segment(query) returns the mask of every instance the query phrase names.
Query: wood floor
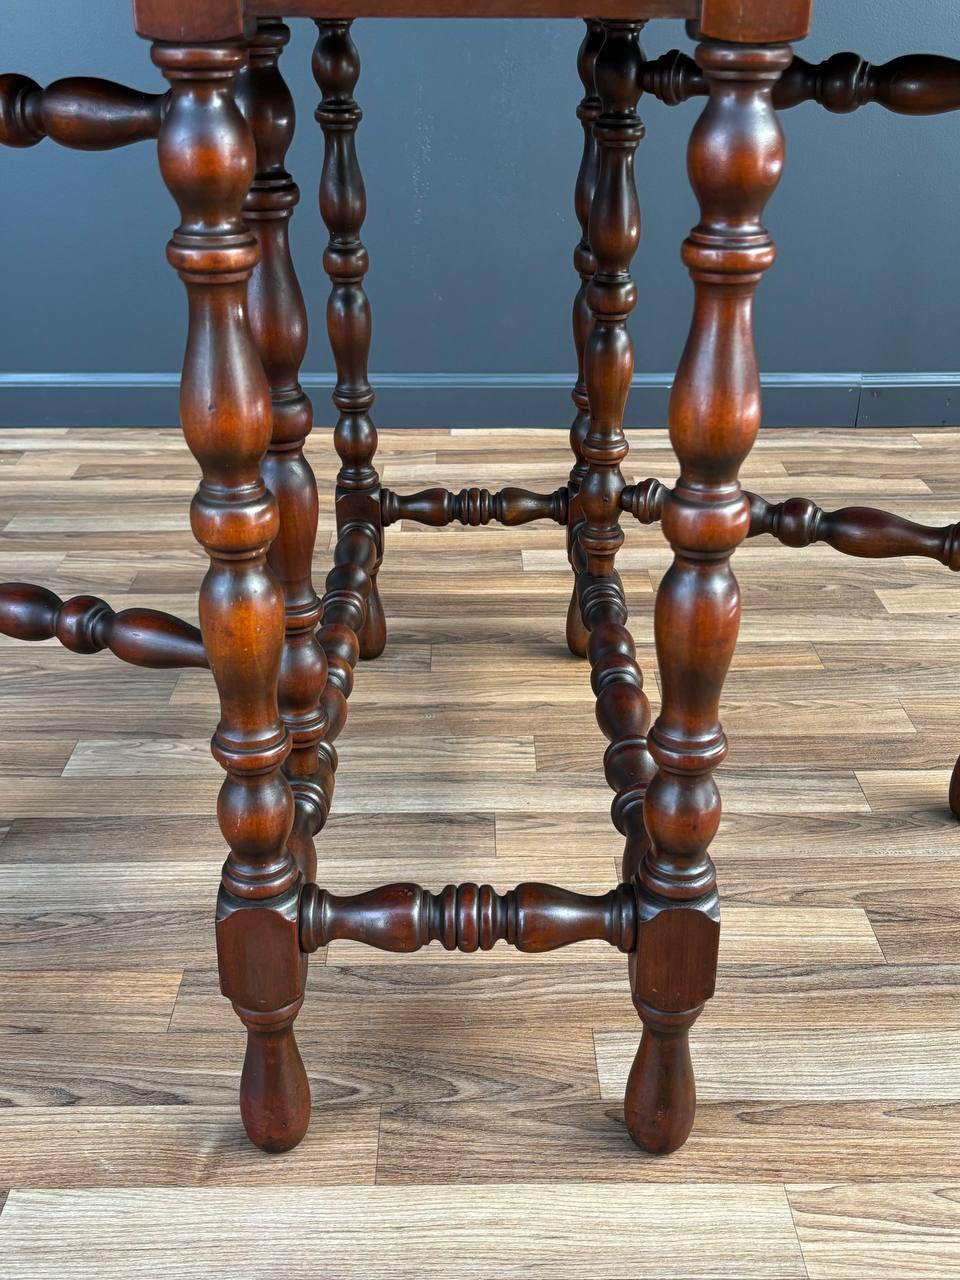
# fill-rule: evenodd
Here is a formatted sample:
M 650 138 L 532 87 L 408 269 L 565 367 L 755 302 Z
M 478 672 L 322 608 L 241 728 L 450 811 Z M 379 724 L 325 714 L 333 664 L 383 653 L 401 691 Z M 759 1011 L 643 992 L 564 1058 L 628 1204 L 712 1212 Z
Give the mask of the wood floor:
M 235 1106 L 243 1038 L 217 988 L 211 913 L 223 847 L 213 817 L 220 772 L 207 755 L 216 702 L 208 673 L 149 672 L 0 638 L 0 1189 L 0 1275 L 25 1277 L 265 1277 L 604 1280 L 787 1277 L 833 1280 L 960 1276 L 960 830 L 946 810 L 947 781 L 960 744 L 960 585 L 930 561 L 852 562 L 821 546 L 793 552 L 761 538 L 736 555 L 746 608 L 741 643 L 726 689 L 723 718 L 733 746 L 720 777 L 726 816 L 715 847 L 725 908 L 718 992 L 694 1032 L 701 1112 L 687 1148 L 659 1161 L 633 1150 L 622 1129 L 621 1094 L 638 1035 L 622 957 L 597 943 L 538 958 L 499 948 L 485 955 L 388 956 L 343 943 L 314 958 L 299 1037 L 315 1095 L 312 1130 L 297 1152 L 269 1159 L 246 1145 Z M 344 892 L 411 877 L 435 889 L 450 881 L 547 879 L 597 893 L 614 883 L 618 855 L 587 673 L 562 643 L 570 581 L 560 529 L 537 525 L 515 530 L 391 528 L 381 582 L 391 635 L 384 658 L 359 670 L 341 753 L 334 816 L 321 840 L 321 883 Z M 175 432 L 25 431 L 0 434 L 0 575 L 192 616 L 203 564 L 186 522 L 196 470 Z M 772 500 L 800 493 L 832 506 L 865 502 L 938 524 L 960 516 L 960 432 L 858 431 L 766 433 L 745 470 L 745 482 Z M 396 489 L 512 482 L 549 490 L 568 472 L 565 432 L 383 432 L 382 475 Z M 659 532 L 629 524 L 621 565 L 653 702 L 652 593 L 669 560 Z M 317 431 L 310 450 L 324 491 L 318 577 L 330 561 L 332 454 L 328 431 Z M 627 476 L 675 476 L 665 435 L 637 435 Z

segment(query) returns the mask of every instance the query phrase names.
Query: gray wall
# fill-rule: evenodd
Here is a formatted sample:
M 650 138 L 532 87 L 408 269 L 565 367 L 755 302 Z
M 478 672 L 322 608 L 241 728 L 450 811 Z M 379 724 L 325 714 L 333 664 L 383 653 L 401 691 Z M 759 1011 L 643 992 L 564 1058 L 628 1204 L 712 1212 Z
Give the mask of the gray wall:
M 561 22 L 358 22 L 355 34 L 365 66 L 357 95 L 365 112 L 359 144 L 369 192 L 370 291 L 375 324 L 371 369 L 380 376 L 379 425 L 561 424 L 569 418 L 571 253 L 577 234 L 570 199 L 580 151 L 575 60 L 581 25 Z M 767 418 L 770 423 L 915 424 L 960 421 L 960 358 L 960 260 L 956 232 L 960 187 L 957 116 L 907 121 L 872 107 L 842 118 L 808 105 L 783 116 L 789 145 L 787 175 L 767 215 L 780 249 L 780 261 L 763 286 L 758 312 L 760 355 L 768 375 Z M 27 152 L 0 150 L 0 244 L 4 302 L 0 318 L 0 423 L 160 423 L 175 418 L 174 374 L 182 355 L 185 300 L 162 251 L 175 219 L 149 144 L 103 155 L 75 154 L 45 143 Z M 650 99 L 641 106 L 649 130 L 637 161 L 646 232 L 635 266 L 642 300 L 634 321 L 638 380 L 629 415 L 633 424 L 662 424 L 669 378 L 685 338 L 691 291 L 677 249 L 695 214 L 682 153 L 697 103 L 669 109 Z M 99 74 L 147 88 L 163 87 L 145 44 L 131 33 L 127 0 L 3 0 L 1 62 L 42 82 L 67 74 Z M 817 1 L 815 33 L 800 49 L 812 60 L 851 47 L 878 62 L 907 51 L 960 52 L 960 13 L 955 0 Z M 298 21 L 284 63 L 301 115 L 290 165 L 305 194 L 292 231 L 298 268 L 315 320 L 305 370 L 324 419 L 331 366 L 323 329 L 322 229 L 314 198 L 321 153 L 309 59 L 313 25 Z M 680 23 L 650 26 L 645 43 L 650 57 L 686 40 Z

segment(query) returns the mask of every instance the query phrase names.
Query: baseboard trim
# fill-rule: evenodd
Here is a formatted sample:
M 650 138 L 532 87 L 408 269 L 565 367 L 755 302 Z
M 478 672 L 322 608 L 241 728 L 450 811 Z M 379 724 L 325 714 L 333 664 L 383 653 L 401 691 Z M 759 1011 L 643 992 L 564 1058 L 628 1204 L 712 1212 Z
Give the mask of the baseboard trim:
M 960 372 L 896 373 L 772 373 L 764 376 L 764 420 L 767 426 L 875 427 L 888 426 L 915 427 L 955 426 L 960 422 Z M 372 375 L 377 394 L 376 420 L 382 427 L 564 427 L 571 417 L 569 374 L 387 373 Z M 171 373 L 0 373 L 0 427 L 71 426 L 169 426 L 177 421 L 178 375 Z M 672 375 L 655 373 L 636 376 L 627 412 L 628 428 L 664 427 Z M 304 385 L 314 398 L 320 423 L 333 419 L 328 398 L 334 382 L 333 374 L 305 374 Z

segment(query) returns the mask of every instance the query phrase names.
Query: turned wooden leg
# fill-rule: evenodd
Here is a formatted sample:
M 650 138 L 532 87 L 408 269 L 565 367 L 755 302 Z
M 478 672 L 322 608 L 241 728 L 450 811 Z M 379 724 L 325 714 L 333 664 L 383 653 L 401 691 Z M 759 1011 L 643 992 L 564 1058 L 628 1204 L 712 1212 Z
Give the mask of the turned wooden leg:
M 657 595 L 655 630 L 662 685 L 662 709 L 648 740 L 658 771 L 647 792 L 644 814 L 652 845 L 640 868 L 640 886 L 647 903 L 631 970 L 634 1001 L 644 1025 L 641 1044 L 629 1081 L 624 1111 L 632 1137 L 649 1152 L 670 1152 L 685 1142 L 694 1121 L 695 1089 L 688 1045 L 688 1031 L 714 989 L 719 931 L 715 870 L 708 849 L 720 823 L 720 796 L 712 773 L 726 756 L 726 741 L 719 720 L 719 701 L 739 630 L 740 594 L 729 559 L 750 528 L 750 506 L 737 477 L 760 426 L 761 394 L 752 330 L 752 302 L 759 279 L 774 260 L 774 248 L 760 218 L 781 174 L 785 149 L 771 94 L 792 53 L 787 45 L 750 46 L 704 41 L 696 56 L 709 84 L 710 99 L 692 135 L 688 168 L 702 214 L 683 251 L 695 285 L 694 320 L 670 401 L 670 437 L 680 465 L 680 478 L 664 504 L 663 530 L 676 555 Z
M 235 81 L 247 57 L 242 44 L 154 44 L 153 58 L 173 87 L 159 142 L 160 168 L 183 219 L 168 247 L 168 257 L 188 288 L 190 323 L 181 392 L 183 434 L 203 473 L 191 514 L 193 531 L 211 557 L 199 597 L 203 641 L 220 696 L 221 716 L 211 748 L 226 772 L 217 809 L 228 848 L 218 903 L 217 934 L 221 987 L 248 1029 L 248 1043 L 241 1085 L 241 1112 L 249 1137 L 265 1150 L 288 1150 L 304 1137 L 310 1114 L 309 1087 L 293 1034 L 293 1021 L 302 1003 L 306 965 L 298 944 L 298 915 L 301 875 L 287 845 L 293 819 L 293 795 L 282 769 L 291 744 L 278 710 L 277 690 L 284 637 L 284 598 L 265 558 L 278 529 L 277 502 L 263 483 L 260 467 L 271 435 L 270 391 L 247 317 L 247 284 L 258 258 L 258 243 L 243 218 L 243 202 L 255 174 L 255 149 L 251 132 L 235 101 Z
M 568 480 L 568 501 L 567 548 L 569 560 L 575 576 L 582 568 L 577 541 L 583 516 L 579 493 L 588 469 L 583 453 L 583 445 L 590 428 L 589 405 L 584 373 L 585 347 L 593 326 L 593 317 L 587 298 L 587 288 L 596 270 L 596 261 L 589 244 L 589 217 L 595 191 L 599 164 L 599 150 L 593 126 L 600 113 L 601 103 L 596 91 L 595 68 L 597 57 L 606 37 L 602 22 L 586 19 L 586 31 L 579 50 L 577 63 L 584 94 L 577 111 L 584 135 L 582 157 L 575 190 L 575 211 L 581 230 L 581 236 L 574 253 L 574 265 L 580 277 L 580 285 L 573 304 L 573 334 L 579 373 L 572 395 L 576 413 L 570 432 L 570 442 L 575 461 Z M 575 580 L 567 617 L 566 636 L 568 648 L 575 657 L 586 657 L 589 632 L 582 619 L 577 587 Z
M 312 68 L 323 98 L 316 114 L 326 139 L 320 189 L 320 209 L 330 237 L 323 263 L 333 286 L 327 309 L 328 332 L 337 370 L 337 383 L 332 399 L 340 414 L 333 439 L 342 464 L 337 480 L 336 507 L 338 533 L 356 526 L 370 528 L 378 546 L 378 559 L 371 574 L 372 588 L 359 638 L 361 658 L 372 659 L 382 654 L 386 641 L 385 621 L 376 581 L 384 546 L 379 477 L 374 464 L 378 436 L 369 412 L 375 399 L 367 371 L 371 334 L 370 306 L 363 284 L 369 260 L 360 236 L 366 210 L 366 193 L 356 151 L 356 133 L 362 114 L 353 96 L 360 72 L 360 59 L 350 32 L 350 20 L 318 21 L 318 36 Z
M 625 486 L 620 466 L 629 451 L 622 424 L 633 371 L 633 349 L 626 323 L 636 301 L 636 290 L 629 267 L 640 241 L 640 213 L 634 177 L 634 155 L 645 130 L 636 112 L 643 55 L 639 45 L 640 22 L 609 22 L 594 68 L 602 107 L 593 127 L 598 149 L 597 176 L 587 229 L 595 257 L 595 271 L 587 282 L 585 299 L 592 315 L 584 351 L 584 378 L 589 408 L 589 428 L 581 446 L 587 469 L 579 493 L 583 518 L 575 551 L 582 564 L 577 581 L 581 615 L 589 632 L 588 647 L 598 724 L 610 743 L 604 758 L 605 776 L 616 794 L 611 809 L 614 824 L 626 838 L 623 860 L 623 881 L 633 880 L 648 846 L 643 816 L 643 798 L 654 767 L 645 743 L 651 715 L 632 639 L 626 628 L 627 610 L 614 559 L 624 537 L 620 526 L 621 496 Z
M 271 389 L 273 428 L 271 442 L 262 466 L 263 480 L 278 502 L 279 532 L 268 551 L 268 564 L 284 590 L 285 634 L 278 695 L 280 711 L 293 745 L 284 768 L 294 794 L 295 816 L 289 846 L 307 882 L 316 879 L 315 836 L 326 820 L 328 807 L 318 780 L 318 748 L 328 724 L 320 702 L 327 676 L 326 656 L 316 637 L 321 607 L 311 575 L 318 520 L 317 484 L 303 448 L 313 425 L 313 409 L 298 380 L 307 342 L 307 313 L 290 254 L 289 221 L 301 194 L 284 166 L 295 128 L 294 103 L 277 64 L 291 33 L 281 20 L 260 18 L 249 44 L 249 65 L 238 77 L 237 100 L 252 129 L 257 151 L 257 172 L 244 204 L 244 216 L 259 241 L 260 255 L 248 289 L 251 327 Z

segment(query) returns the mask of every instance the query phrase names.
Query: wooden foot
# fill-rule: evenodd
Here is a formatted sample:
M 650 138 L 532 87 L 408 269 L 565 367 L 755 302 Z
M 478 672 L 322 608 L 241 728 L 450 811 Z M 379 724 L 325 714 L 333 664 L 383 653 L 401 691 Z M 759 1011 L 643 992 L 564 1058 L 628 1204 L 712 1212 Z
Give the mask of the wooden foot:
M 220 718 L 211 747 L 225 774 L 216 810 L 229 851 L 222 870 L 216 925 L 221 990 L 242 1016 L 250 1032 L 242 1089 L 244 1122 L 255 1142 L 272 1150 L 292 1146 L 304 1133 L 309 1113 L 309 1090 L 293 1037 L 292 1022 L 303 998 L 307 962 L 299 947 L 298 918 L 301 876 L 288 845 L 294 817 L 294 797 L 283 770 L 292 744 L 277 703 L 285 635 L 284 595 L 267 562 L 267 552 L 279 530 L 278 503 L 260 476 L 273 425 L 270 389 L 247 316 L 248 282 L 260 258 L 260 245 L 243 217 L 243 203 L 255 175 L 256 152 L 253 135 L 236 102 L 236 77 L 246 64 L 246 50 L 236 42 L 196 45 L 156 43 L 152 56 L 173 86 L 159 141 L 160 170 L 184 220 L 168 245 L 168 257 L 188 289 L 191 319 L 180 399 L 184 436 L 203 474 L 191 510 L 192 528 L 211 560 L 199 601 L 202 638 L 219 693 Z
M 703 1006 L 687 1013 L 669 1014 L 639 1007 L 643 1021 L 642 1037 L 628 1080 L 624 1103 L 625 1122 L 631 1137 L 638 1147 L 652 1154 L 662 1155 L 676 1151 L 685 1143 L 693 1127 L 696 1108 L 696 1087 L 689 1047 L 689 1030 Z
M 386 645 L 386 621 L 377 585 L 377 577 L 380 567 L 378 563 L 371 575 L 371 590 L 367 602 L 367 610 L 365 622 L 358 635 L 361 660 L 374 660 L 382 654 Z
M 696 55 L 710 88 L 710 100 L 691 137 L 688 167 L 702 214 L 683 249 L 695 285 L 695 315 L 670 402 L 670 436 L 680 467 L 680 478 L 663 503 L 662 530 L 674 550 L 674 561 L 658 588 L 654 629 L 663 689 L 661 711 L 647 741 L 658 771 L 647 788 L 644 815 L 652 846 L 639 867 L 638 884 L 647 905 L 630 971 L 634 1002 L 644 1022 L 643 1038 L 628 1090 L 628 1122 L 635 1140 L 650 1151 L 672 1151 L 684 1141 L 692 1124 L 696 1093 L 686 1040 L 689 1026 L 714 989 L 719 936 L 716 876 L 708 849 L 719 827 L 722 806 L 713 773 L 726 756 L 727 744 L 719 719 L 719 703 L 739 631 L 740 593 L 729 560 L 750 529 L 750 505 L 739 484 L 739 472 L 760 426 L 760 382 L 752 335 L 752 300 L 762 274 L 774 262 L 774 246 L 762 224 L 763 211 L 776 186 L 783 164 L 783 138 L 772 102 L 773 89 L 791 57 L 788 46 L 702 43 Z M 645 504 L 638 491 L 628 505 L 642 512 Z
M 237 1008 L 237 1012 L 247 1027 L 247 1045 L 240 1085 L 240 1109 L 245 1129 L 251 1141 L 262 1150 L 275 1153 L 290 1150 L 302 1140 L 309 1126 L 311 1101 L 308 1080 L 294 1034 L 293 1023 L 302 1002 L 298 1002 L 292 1013 L 259 1015 Z

